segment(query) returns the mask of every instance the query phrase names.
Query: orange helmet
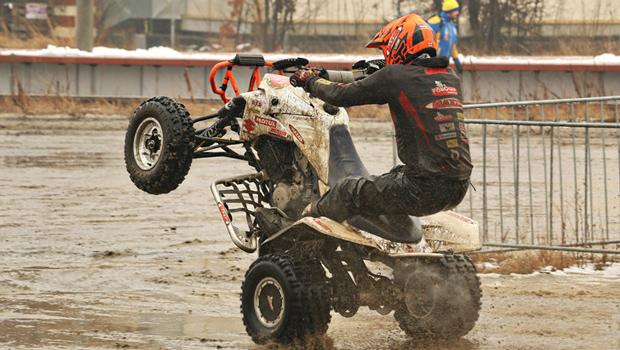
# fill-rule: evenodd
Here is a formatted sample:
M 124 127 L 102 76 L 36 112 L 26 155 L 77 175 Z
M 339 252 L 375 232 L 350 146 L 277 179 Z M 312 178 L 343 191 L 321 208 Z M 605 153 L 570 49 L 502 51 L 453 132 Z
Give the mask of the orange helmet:
M 384 26 L 366 46 L 368 48 L 378 48 L 382 50 L 387 64 L 399 64 L 407 62 L 415 58 L 424 53 L 434 56 L 436 55 L 436 44 L 433 31 L 423 18 L 415 14 L 411 14 L 393 21 Z

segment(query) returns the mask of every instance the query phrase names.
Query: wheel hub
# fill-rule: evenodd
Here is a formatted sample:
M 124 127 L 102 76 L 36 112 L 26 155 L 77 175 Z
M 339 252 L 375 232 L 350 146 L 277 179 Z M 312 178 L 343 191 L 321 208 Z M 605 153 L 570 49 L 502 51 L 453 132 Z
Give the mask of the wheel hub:
M 283 318 L 286 306 L 282 287 L 278 281 L 271 277 L 268 277 L 261 280 L 257 286 L 254 295 L 254 308 L 259 321 L 262 325 L 269 328 L 273 328 L 279 325 Z
M 149 170 L 153 168 L 160 159 L 163 141 L 163 135 L 161 125 L 155 118 L 149 117 L 144 120 L 138 127 L 134 136 L 134 155 L 137 165 L 143 170 Z
M 145 145 L 147 149 L 151 152 L 151 154 L 157 153 L 160 149 L 161 145 L 161 140 L 159 135 L 157 129 L 154 129 L 152 134 L 151 137 L 146 140 Z
M 404 300 L 407 308 L 410 314 L 418 318 L 424 318 L 431 315 L 437 305 L 437 301 L 442 291 L 442 287 L 440 277 L 437 275 L 415 272 L 408 278 L 404 288 Z

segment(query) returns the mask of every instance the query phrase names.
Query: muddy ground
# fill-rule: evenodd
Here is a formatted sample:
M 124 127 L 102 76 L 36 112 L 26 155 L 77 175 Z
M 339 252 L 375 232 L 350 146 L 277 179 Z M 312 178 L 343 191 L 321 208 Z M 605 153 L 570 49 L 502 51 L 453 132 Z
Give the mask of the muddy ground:
M 250 171 L 244 164 L 230 160 L 205 160 L 196 162 L 184 184 L 173 193 L 161 196 L 149 196 L 135 188 L 125 172 L 122 149 L 126 119 L 122 117 L 56 117 L 1 115 L 0 120 L 0 349 L 166 349 L 255 348 L 243 329 L 239 309 L 239 291 L 244 272 L 254 258 L 233 248 L 210 197 L 208 186 L 213 179 Z M 585 274 L 482 275 L 483 303 L 480 320 L 472 332 L 456 344 L 438 345 L 434 349 L 620 349 L 620 274 L 608 271 Z M 339 349 L 413 349 L 426 347 L 408 341 L 391 317 L 364 310 L 349 320 L 335 314 L 328 335 L 328 343 Z M 356 122 L 353 126 L 356 142 L 371 171 L 380 173 L 391 166 L 391 142 L 383 133 L 391 128 L 386 123 Z

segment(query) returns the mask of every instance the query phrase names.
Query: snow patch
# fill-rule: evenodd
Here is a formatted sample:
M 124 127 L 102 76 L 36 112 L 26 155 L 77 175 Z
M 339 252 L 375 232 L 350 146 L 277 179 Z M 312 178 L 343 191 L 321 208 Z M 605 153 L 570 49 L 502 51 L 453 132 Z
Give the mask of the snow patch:
M 473 64 L 488 64 L 492 65 L 497 64 L 539 65 L 616 65 L 620 64 L 620 57 L 613 54 L 608 53 L 593 57 L 589 56 L 518 56 L 484 56 L 480 57 L 474 56 L 462 56 L 460 60 L 464 63 Z
M 620 263 L 611 263 L 603 266 L 592 263 L 588 263 L 581 266 L 573 266 L 560 270 L 556 269 L 555 267 L 549 266 L 543 268 L 528 275 L 531 276 L 542 274 L 548 274 L 556 276 L 582 276 L 599 277 L 609 279 L 620 279 Z
M 148 49 L 127 50 L 123 49 L 103 47 L 95 47 L 91 53 L 74 48 L 50 45 L 46 48 L 38 50 L 10 49 L 0 49 L 0 55 L 38 56 L 43 57 L 80 57 L 103 58 L 166 59 L 183 59 L 212 60 L 219 61 L 231 59 L 236 53 L 209 52 L 205 53 L 194 53 L 180 52 L 168 47 L 155 47 Z M 459 56 L 462 62 L 468 64 L 496 64 L 551 65 L 620 65 L 620 57 L 609 52 L 595 57 L 587 56 L 484 56 Z M 274 60 L 298 56 L 305 57 L 315 63 L 327 62 L 338 63 L 350 63 L 365 59 L 375 59 L 382 58 L 373 51 L 369 50 L 368 55 L 348 55 L 304 53 L 272 54 L 265 54 L 265 59 Z
M 616 279 L 620 279 L 620 263 L 613 263 L 600 267 L 591 263 L 589 263 L 583 266 L 575 266 L 566 268 L 562 270 L 548 272 L 553 275 L 560 275 L 564 276 L 569 275 L 587 275 L 608 278 Z
M 92 52 L 82 51 L 76 48 L 64 47 L 50 45 L 46 48 L 37 50 L 15 49 L 0 49 L 0 55 L 6 56 L 10 55 L 44 57 L 77 57 L 100 58 L 122 58 L 145 59 L 183 59 L 214 60 L 218 61 L 227 60 L 233 58 L 236 53 L 190 53 L 177 51 L 168 47 L 155 47 L 147 49 L 128 50 L 115 48 L 101 47 L 95 47 Z M 269 60 L 276 60 L 298 56 L 305 57 L 314 62 L 353 62 L 364 59 L 374 59 L 378 57 L 324 54 L 264 54 L 265 58 Z

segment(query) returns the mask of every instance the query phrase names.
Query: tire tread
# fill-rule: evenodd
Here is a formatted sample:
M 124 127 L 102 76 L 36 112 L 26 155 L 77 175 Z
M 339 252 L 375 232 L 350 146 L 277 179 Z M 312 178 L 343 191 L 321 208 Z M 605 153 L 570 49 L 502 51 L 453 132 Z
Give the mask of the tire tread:
M 241 288 L 241 311 L 243 315 L 243 322 L 247 332 L 255 343 L 260 344 L 270 341 L 275 341 L 281 343 L 288 343 L 312 335 L 321 335 L 326 333 L 330 321 L 331 299 L 330 292 L 326 282 L 325 273 L 319 261 L 315 259 L 296 259 L 283 255 L 268 254 L 260 257 L 252 264 L 246 273 Z M 289 294 L 291 297 L 287 304 L 290 310 L 288 321 L 277 335 L 268 339 L 263 336 L 253 329 L 244 310 L 244 293 L 248 287 L 246 283 L 254 267 L 265 262 L 278 266 L 286 277 L 292 289 Z
M 184 105 L 171 98 L 163 96 L 159 96 L 143 101 L 133 113 L 125 139 L 125 159 L 126 167 L 132 181 L 139 189 L 152 194 L 161 194 L 168 193 L 176 189 L 184 180 L 191 166 L 195 141 L 193 123 L 189 113 Z M 135 131 L 142 119 L 142 115 L 151 109 L 160 110 L 165 113 L 160 115 L 162 128 L 166 128 L 168 132 L 161 147 L 165 148 L 162 152 L 159 162 L 153 169 L 146 171 L 138 167 L 133 156 L 133 143 Z
M 481 306 L 481 294 L 480 281 L 476 269 L 470 258 L 460 254 L 456 255 L 446 255 L 440 258 L 438 266 L 444 277 L 452 279 L 452 283 L 456 283 L 455 288 L 467 288 L 472 301 L 464 305 L 458 305 L 460 310 L 453 310 L 451 322 L 437 322 L 437 319 L 423 320 L 416 319 L 409 314 L 405 307 L 400 308 L 395 311 L 394 316 L 400 327 L 403 330 L 411 337 L 417 340 L 449 340 L 458 338 L 467 334 L 475 325 L 478 319 Z M 439 318 L 447 317 L 444 313 L 439 312 L 434 314 L 434 317 Z

